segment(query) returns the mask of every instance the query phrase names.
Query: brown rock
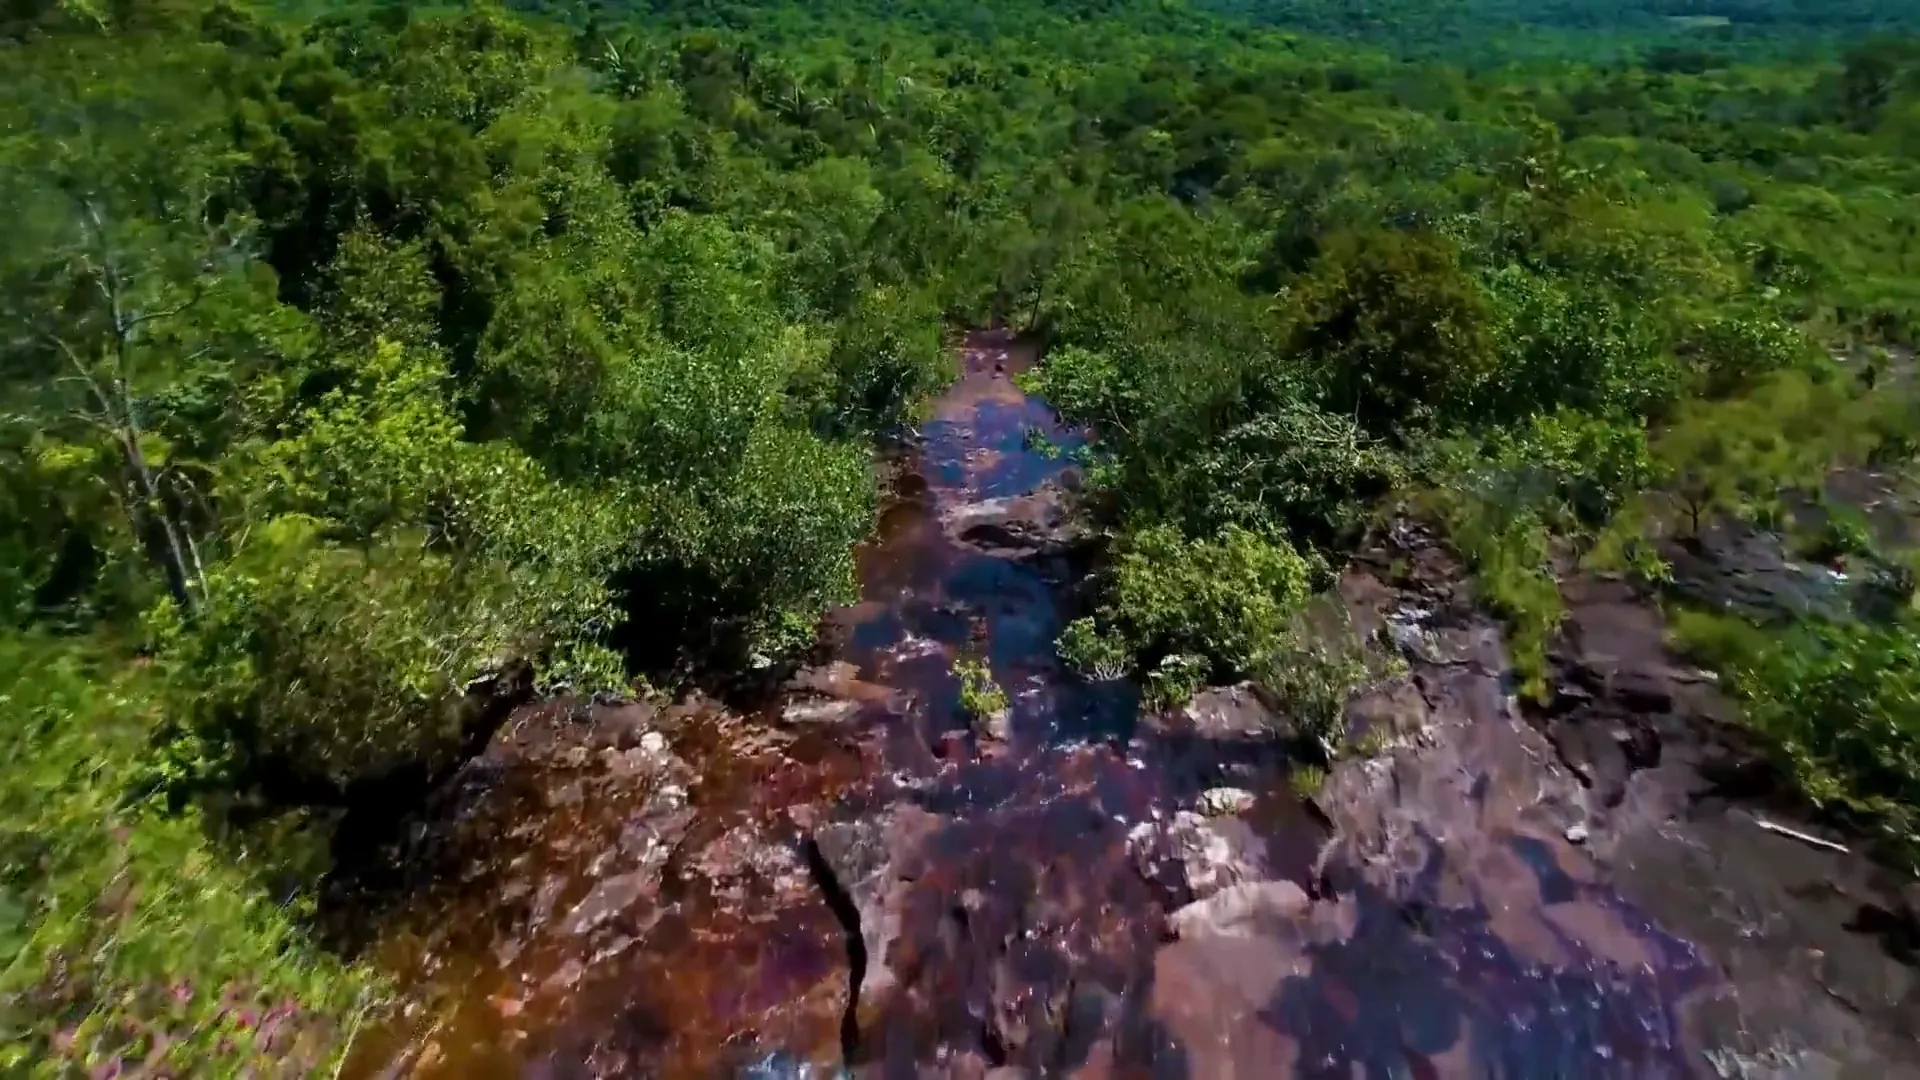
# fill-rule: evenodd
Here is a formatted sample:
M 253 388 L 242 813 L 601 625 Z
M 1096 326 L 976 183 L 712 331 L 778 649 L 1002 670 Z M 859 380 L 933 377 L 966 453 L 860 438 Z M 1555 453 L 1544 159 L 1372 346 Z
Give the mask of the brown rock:
M 1173 913 L 1169 920 L 1172 931 L 1181 940 L 1207 935 L 1250 936 L 1259 931 L 1261 923 L 1293 919 L 1306 913 L 1312 901 L 1297 884 L 1286 881 L 1257 881 L 1230 885 L 1211 896 L 1187 905 Z
M 1231 686 L 1212 688 L 1198 692 L 1181 713 L 1192 726 L 1194 733 L 1207 738 L 1231 739 L 1262 738 L 1276 735 L 1285 736 L 1291 729 L 1290 723 L 1265 691 L 1250 681 Z
M 899 915 L 889 905 L 902 875 L 914 856 L 917 838 L 936 826 L 939 819 L 911 805 L 896 805 L 876 814 L 824 826 L 813 833 L 811 840 L 821 865 L 832 875 L 830 889 L 838 889 L 854 906 L 868 961 L 860 995 L 865 1001 L 891 984 L 893 977 L 886 962 L 890 946 L 899 933 Z
M 1178 901 L 1204 898 L 1241 881 L 1258 880 L 1266 876 L 1261 842 L 1247 825 L 1235 818 L 1210 819 L 1183 809 L 1164 821 L 1144 822 L 1131 829 L 1127 837 L 1128 852 L 1140 876 L 1163 887 Z
M 602 879 L 583 900 L 568 914 L 562 928 L 564 934 L 575 936 L 588 934 L 634 906 L 658 886 L 657 874 L 643 870 Z

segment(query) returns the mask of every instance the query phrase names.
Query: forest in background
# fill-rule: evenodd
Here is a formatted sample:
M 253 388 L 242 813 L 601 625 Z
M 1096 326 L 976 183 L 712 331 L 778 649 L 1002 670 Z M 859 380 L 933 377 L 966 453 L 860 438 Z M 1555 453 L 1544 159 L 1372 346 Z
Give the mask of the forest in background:
M 1116 554 L 1096 614 L 1068 628 L 1061 651 L 1094 671 L 1128 670 L 1164 700 L 1247 675 L 1283 688 L 1303 711 L 1339 699 L 1341 674 L 1303 651 L 1292 621 L 1362 529 L 1396 507 L 1443 525 L 1538 695 L 1559 607 L 1554 573 L 1580 562 L 1664 580 L 1668 546 L 1736 522 L 1849 572 L 1846 596 L 1790 619 L 1672 602 L 1683 639 L 1719 672 L 1809 799 L 1910 862 L 1920 807 L 1920 646 L 1910 553 L 1822 492 L 1840 468 L 1900 475 L 1917 449 L 1910 348 L 1920 328 L 1920 50 L 1907 4 L 1367 4 L 1220 4 L 902 0 L 452 8 L 18 0 L 0 11 L 0 389 L 0 704 L 0 1071 L 36 1075 L 146 1060 L 195 1075 L 321 1071 L 386 996 L 378 974 L 316 941 L 308 919 L 332 820 L 365 789 L 458 759 L 491 684 L 590 694 L 774 661 L 807 643 L 820 610 L 852 595 L 851 548 L 872 524 L 874 440 L 906 428 L 949 374 L 952 329 L 1003 320 L 1048 339 L 1035 387 L 1101 436 L 1088 481 Z

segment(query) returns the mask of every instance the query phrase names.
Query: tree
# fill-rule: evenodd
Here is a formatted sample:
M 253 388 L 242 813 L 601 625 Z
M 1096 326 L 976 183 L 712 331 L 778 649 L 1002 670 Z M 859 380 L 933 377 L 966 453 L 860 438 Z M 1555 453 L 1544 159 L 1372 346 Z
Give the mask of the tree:
M 1447 239 L 1429 232 L 1374 229 L 1346 233 L 1331 240 L 1304 280 L 1282 296 L 1280 311 L 1288 323 L 1288 348 L 1326 383 L 1331 410 L 1356 416 L 1372 431 L 1385 433 L 1400 425 L 1425 425 L 1470 414 L 1481 403 L 1498 363 L 1493 313 L 1483 288 L 1461 264 L 1457 248 Z
M 274 309 L 271 277 L 254 274 L 247 259 L 248 221 L 231 210 L 225 167 L 209 116 L 181 98 L 205 81 L 191 63 L 163 57 L 131 82 L 91 82 L 85 59 L 28 69 L 2 106 L 11 117 L 35 116 L 26 136 L 5 148 L 13 157 L 0 188 L 10 245 L 0 272 L 0 313 L 8 325 L 0 375 L 19 410 L 10 421 L 33 432 L 42 459 L 105 491 L 128 536 L 156 571 L 176 605 L 191 610 L 206 587 L 206 541 L 216 528 L 217 509 L 207 498 L 211 469 L 232 428 L 238 388 L 250 374 L 285 350 L 302 349 L 300 325 Z M 102 522 L 89 522 L 96 548 L 113 543 Z

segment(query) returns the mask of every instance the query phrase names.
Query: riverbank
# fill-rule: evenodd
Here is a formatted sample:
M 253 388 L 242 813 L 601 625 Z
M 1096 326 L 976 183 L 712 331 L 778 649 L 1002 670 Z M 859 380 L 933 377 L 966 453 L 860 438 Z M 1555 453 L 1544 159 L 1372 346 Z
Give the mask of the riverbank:
M 1406 673 L 1371 687 L 1348 706 L 1369 751 L 1337 761 L 1317 791 L 1299 791 L 1280 734 L 1288 725 L 1252 690 L 1212 689 L 1175 711 L 1143 710 L 1126 683 L 1091 684 L 1061 666 L 1051 644 L 1073 610 L 1088 550 L 1071 511 L 1075 434 L 1011 380 L 1032 355 L 1009 337 L 975 335 L 912 453 L 890 466 L 892 494 L 860 559 L 862 602 L 827 619 L 821 663 L 796 674 L 771 704 L 746 713 L 711 702 L 533 705 L 518 713 L 391 856 L 420 877 L 411 910 L 388 920 L 377 951 L 418 1007 L 355 1061 L 366 1076 L 400 1065 L 421 1076 L 805 1075 L 842 1065 L 872 1075 L 1323 1075 L 1486 1076 L 1915 1075 L 1913 955 L 1900 946 L 1906 901 L 1865 862 L 1746 825 L 1725 781 L 1744 769 L 1709 683 L 1671 657 L 1652 606 L 1614 582 L 1568 582 L 1569 622 L 1552 655 L 1558 689 L 1549 712 L 1522 712 L 1500 633 L 1437 538 L 1407 525 L 1374 536 L 1339 579 L 1351 634 L 1399 653 Z M 980 661 L 1007 695 L 1006 715 L 990 725 L 963 709 L 956 659 Z

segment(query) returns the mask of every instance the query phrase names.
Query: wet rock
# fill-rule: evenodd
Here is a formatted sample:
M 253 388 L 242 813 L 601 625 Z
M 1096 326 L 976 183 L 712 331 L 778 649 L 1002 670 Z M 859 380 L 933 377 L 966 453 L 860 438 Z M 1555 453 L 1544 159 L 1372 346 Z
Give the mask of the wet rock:
M 1119 811 L 1132 819 L 1142 808 L 1136 785 L 1156 788 L 1158 777 L 1105 747 L 1078 746 L 1037 751 L 1037 760 L 1006 759 L 961 766 L 916 793 L 915 798 L 949 813 L 915 842 L 916 853 L 899 859 L 886 910 L 897 912 L 899 933 L 887 950 L 891 987 L 861 1024 L 863 1045 L 872 1045 L 873 1075 L 973 1075 L 944 1068 L 970 1056 L 1037 1075 L 1099 1075 L 1097 1045 L 1118 1026 L 1139 1025 L 1130 995 L 1136 993 L 1164 936 L 1164 912 L 1192 895 L 1145 881 L 1134 862 Z
M 1238 788 L 1220 787 L 1203 791 L 1197 801 L 1199 812 L 1209 817 L 1235 816 L 1244 813 L 1255 804 L 1257 798 L 1250 792 Z
M 720 902 L 735 905 L 757 905 L 773 911 L 806 896 L 813 887 L 806 866 L 790 839 L 752 821 L 734 826 L 685 857 L 682 874 L 702 877 L 711 896 Z
M 1187 905 L 1174 912 L 1169 919 L 1170 928 L 1178 938 L 1188 939 L 1207 934 L 1237 936 L 1249 936 L 1260 931 L 1259 923 L 1293 919 L 1306 913 L 1312 902 L 1302 888 L 1289 881 L 1241 882 L 1225 888 L 1211 896 Z
M 1702 526 L 1699 536 L 1662 544 L 1661 553 L 1671 568 L 1671 588 L 1694 603 L 1765 621 L 1813 616 L 1837 618 L 1846 616 L 1850 604 L 1843 581 L 1826 568 L 1794 562 L 1779 535 L 1736 521 L 1715 521 Z
M 615 748 L 631 747 L 643 743 L 649 738 L 656 740 L 661 751 L 665 749 L 665 740 L 656 729 L 659 718 L 657 710 L 649 705 L 637 702 L 626 702 L 595 708 L 589 713 L 594 742 Z M 648 753 L 659 753 L 657 749 Z
M 1143 822 L 1132 828 L 1127 835 L 1127 850 L 1139 875 L 1156 884 L 1178 901 L 1203 899 L 1233 885 L 1266 877 L 1263 844 L 1249 827 L 1234 817 L 1210 819 L 1183 809 L 1166 820 Z
M 585 965 L 577 959 L 570 958 L 552 975 L 542 985 L 542 991 L 547 993 L 569 991 L 575 988 L 586 971 Z
M 569 936 L 582 936 L 590 933 L 617 916 L 626 912 L 658 888 L 657 873 L 643 870 L 604 879 L 567 915 L 560 932 Z
M 836 910 L 845 905 L 852 909 L 841 913 L 843 923 L 850 915 L 855 923 L 846 929 L 858 934 L 864 951 L 864 977 L 857 993 L 862 1000 L 870 1000 L 893 983 L 888 961 L 890 946 L 900 932 L 900 916 L 893 904 L 902 878 L 917 856 L 917 840 L 940 823 L 936 817 L 904 803 L 854 820 L 828 824 L 815 831 L 811 838 L 816 873 Z
M 838 725 L 848 723 L 858 716 L 862 707 L 860 701 L 848 700 L 821 699 L 789 702 L 782 707 L 782 720 L 791 725 Z
M 1230 686 L 1205 689 L 1195 695 L 1179 714 L 1191 728 L 1192 733 L 1203 738 L 1234 740 L 1285 738 L 1291 731 L 1291 725 L 1271 695 L 1257 684 L 1249 681 Z
M 1060 483 L 1047 483 L 1033 493 L 959 504 L 942 510 L 942 527 L 955 541 L 983 553 L 1012 558 L 1060 554 L 1086 544 L 1093 536 L 1074 512 L 1069 493 Z

